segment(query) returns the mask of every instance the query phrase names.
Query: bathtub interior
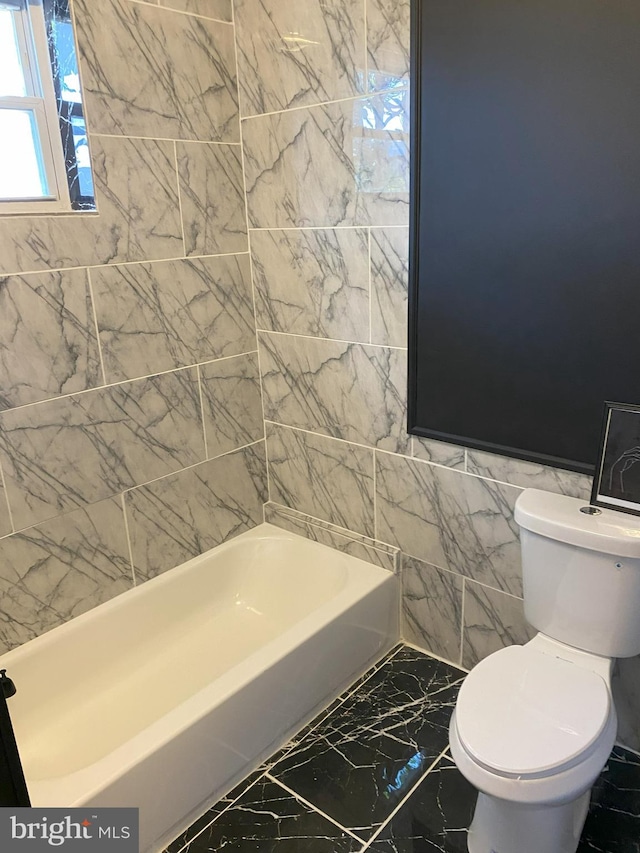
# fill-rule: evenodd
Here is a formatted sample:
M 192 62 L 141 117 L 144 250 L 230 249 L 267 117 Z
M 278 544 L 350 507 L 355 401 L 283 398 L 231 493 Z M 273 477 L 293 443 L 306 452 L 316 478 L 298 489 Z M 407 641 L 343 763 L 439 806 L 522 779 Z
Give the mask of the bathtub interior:
M 256 652 L 337 597 L 360 572 L 364 578 L 374 567 L 335 552 L 266 524 L 158 577 L 4 656 L 3 661 L 20 686 L 11 708 L 27 778 L 34 781 L 67 775 L 93 764 L 154 723 Z

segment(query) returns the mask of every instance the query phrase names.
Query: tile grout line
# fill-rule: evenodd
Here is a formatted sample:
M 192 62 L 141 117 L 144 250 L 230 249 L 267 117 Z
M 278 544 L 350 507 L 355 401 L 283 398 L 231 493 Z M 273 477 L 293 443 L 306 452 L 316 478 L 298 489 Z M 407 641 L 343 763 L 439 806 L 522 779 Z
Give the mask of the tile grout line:
M 399 350 L 397 351 L 407 352 L 407 347 L 401 347 L 382 344 L 371 343 L 370 341 L 358 341 L 336 338 L 328 338 L 311 335 L 304 335 L 299 333 L 285 332 L 267 329 L 257 328 L 257 332 L 272 335 L 307 339 L 311 340 L 335 343 L 373 347 L 380 349 Z
M 200 367 L 200 365 L 196 365 L 197 376 L 201 414 L 201 420 L 204 443 L 205 461 L 209 459 L 208 448 L 205 417 L 204 400 Z
M 377 470 L 376 451 L 374 447 L 372 450 L 373 476 L 373 502 L 374 524 L 374 534 L 373 539 L 378 542 L 378 525 L 377 502 Z
M 365 230 L 375 228 L 384 228 L 384 230 L 393 229 L 409 229 L 409 225 L 370 225 L 367 223 L 352 225 L 337 225 L 291 226 L 265 226 L 261 227 L 255 226 L 251 226 L 249 230 L 258 232 L 263 231 L 316 231 L 339 230 Z
M 361 844 L 366 843 L 363 839 L 350 830 L 343 826 L 334 819 L 298 793 L 274 777 L 273 777 L 268 770 L 265 774 L 268 779 L 289 793 L 297 800 L 304 804 L 314 812 L 320 815 Z
M 461 678 L 465 677 L 469 670 L 456 663 L 433 652 L 425 649 L 408 640 L 402 640 L 403 645 L 424 655 L 448 665 L 452 668 L 461 670 L 462 673 Z M 453 684 L 457 684 L 456 680 Z
M 138 140 L 153 142 L 171 142 L 175 143 L 179 142 L 206 145 L 240 146 L 240 142 L 228 141 L 204 140 L 200 139 L 171 137 L 151 136 L 143 136 L 124 134 L 93 132 L 91 138 L 106 138 L 115 139 Z M 68 214 L 69 218 L 72 218 L 80 213 L 95 215 L 94 211 L 83 210 Z M 49 218 L 53 218 L 53 214 L 49 214 Z M 135 2 L 138 0 L 130 0 L 130 2 Z M 41 218 L 46 218 L 46 214 Z
M 96 335 L 96 339 L 101 368 L 103 383 L 101 387 L 106 387 L 108 385 L 104 363 L 99 327 L 97 317 L 96 301 L 93 287 L 92 276 L 88 267 L 86 272 L 89 289 L 90 298 L 92 306 L 92 314 Z M 58 397 L 48 398 L 51 400 L 61 399 Z M 95 388 L 84 390 L 97 390 Z M 34 404 L 25 404 L 29 406 Z
M 8 537 L 17 532 L 14 522 L 9 498 L 9 494 L 7 489 L 5 477 L 1 460 L 0 463 L 0 483 L 2 487 L 9 518 L 11 528 L 11 532 L 5 535 Z M 6 538 L 5 536 L 0 538 Z
M 440 761 L 444 758 L 449 750 L 448 745 L 436 758 L 421 777 L 415 783 L 405 796 L 366 843 L 364 847 L 357 853 L 365 853 L 378 838 L 381 833 L 385 829 L 399 811 L 416 791 L 419 786 L 425 779 L 435 768 Z
M 185 370 L 190 370 L 201 365 L 212 364 L 227 360 L 257 353 L 257 348 L 241 353 L 209 359 L 185 365 L 176 366 L 160 372 L 128 378 L 86 389 L 43 399 L 5 409 L 3 412 L 16 411 L 82 395 L 117 387 L 129 383 L 156 378 Z
M 229 26 L 232 22 L 210 17 L 196 13 L 189 12 L 184 10 L 176 9 L 170 6 L 161 5 L 151 2 L 145 2 L 145 0 L 129 0 L 129 2 L 133 2 L 139 5 L 146 6 L 152 9 L 160 10 L 194 18 L 201 19 Z
M 125 496 L 126 492 L 122 492 L 120 496 L 123 514 L 124 524 L 128 547 L 131 569 L 132 578 L 134 587 L 138 585 L 137 582 L 133 558 L 133 554 L 126 505 Z
M 277 115 L 288 114 L 292 112 L 306 109 L 308 110 L 316 108 L 349 102 L 353 102 L 361 100 L 370 100 L 388 94 L 394 94 L 405 93 L 409 91 L 408 84 L 404 86 L 396 88 L 388 88 L 373 92 L 364 92 L 346 97 L 322 102 L 318 102 L 305 105 L 294 106 L 290 106 L 283 109 L 248 115 L 241 117 L 241 122 Z M 396 138 L 406 138 L 407 134 L 401 131 L 391 131 L 387 130 L 386 132 L 392 140 Z
M 459 664 L 462 665 L 464 649 L 464 634 L 465 616 L 466 594 L 467 578 L 463 576 L 462 583 L 461 619 L 460 632 L 460 645 Z
M 180 178 L 177 153 L 177 143 L 174 139 L 173 143 L 174 155 L 174 162 L 179 212 L 182 238 L 183 248 L 183 252 L 186 258 L 187 253 L 184 221 L 180 183 Z
M 368 63 L 368 23 L 367 10 L 368 0 L 362 0 L 363 4 L 363 33 L 364 59 L 363 63 L 364 73 L 364 94 L 370 94 L 369 90 Z
M 372 300 L 373 302 L 372 283 L 371 258 L 371 228 L 367 228 L 368 236 L 368 280 L 369 310 L 369 342 L 370 346 L 373 342 L 372 337 Z
M 251 249 L 251 229 L 249 228 L 248 201 L 246 175 L 246 168 L 242 127 L 240 121 L 240 147 L 244 198 L 245 218 L 247 233 L 247 240 L 254 320 L 256 340 L 256 346 L 262 417 L 263 434 L 265 443 L 265 461 L 267 492 L 267 501 L 271 502 L 271 482 L 269 456 L 266 429 L 264 384 L 257 325 L 256 292 L 253 261 Z M 240 99 L 238 68 L 238 57 L 237 28 L 235 24 L 235 0 L 231 0 L 232 17 L 234 24 L 233 38 L 236 67 L 236 83 L 238 99 L 238 104 Z M 265 509 L 263 504 L 263 519 L 265 516 Z

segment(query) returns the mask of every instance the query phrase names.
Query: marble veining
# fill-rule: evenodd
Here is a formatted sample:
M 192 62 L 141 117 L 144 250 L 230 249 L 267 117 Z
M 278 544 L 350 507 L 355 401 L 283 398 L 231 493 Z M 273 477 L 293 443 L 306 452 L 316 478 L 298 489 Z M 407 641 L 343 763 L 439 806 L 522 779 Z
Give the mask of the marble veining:
M 0 221 L 0 275 L 49 269 L 176 257 L 184 254 L 173 143 L 160 140 L 92 136 L 91 141 L 93 176 L 99 213 L 44 217 L 3 217 Z
M 373 451 L 309 433 L 298 431 L 267 422 L 267 443 L 269 463 L 270 495 L 272 500 L 332 523 L 370 536 L 374 534 L 373 477 Z
M 233 28 L 217 22 L 125 0 L 105 0 L 97 6 L 88 0 L 76 0 L 76 20 L 84 92 L 92 132 L 146 137 L 229 142 L 239 142 L 239 126 Z
M 522 595 L 519 529 L 513 518 L 513 506 L 521 490 L 424 462 L 376 452 L 377 516 L 377 536 L 407 553 L 435 566 L 453 571 L 514 595 Z
M 408 277 L 408 229 L 400 228 L 386 229 L 372 228 L 371 233 L 371 342 L 379 344 L 400 347 L 407 347 Z
M 409 79 L 410 65 L 410 0 L 366 0 L 367 8 L 367 34 L 368 92 L 389 88 Z
M 401 350 L 259 332 L 259 340 L 266 419 L 352 442 L 399 452 L 407 451 L 409 437 L 406 433 L 406 354 Z
M 463 578 L 453 573 L 438 569 L 414 558 L 403 555 L 402 560 L 402 636 L 408 641 L 437 655 L 453 662 L 458 662 L 461 654 L 461 633 L 463 609 Z
M 0 537 L 10 534 L 12 530 L 12 526 L 5 490 L 1 478 L 0 479 Z
M 107 380 L 111 382 L 147 375 L 183 366 L 254 350 L 256 342 L 248 255 L 207 258 L 99 268 L 91 271 L 97 318 Z
M 204 460 L 204 440 L 196 369 L 192 368 L 7 411 L 0 415 L 0 449 L 8 496 L 16 529 L 27 527 L 74 508 L 98 501 L 132 486 Z
M 251 250 L 256 302 L 257 325 L 261 329 L 353 341 L 367 342 L 369 338 L 369 296 L 368 235 L 365 229 L 343 230 L 319 229 L 310 231 L 281 230 L 253 231 L 251 237 Z
M 471 449 L 468 452 L 468 471 L 479 475 L 525 488 L 534 488 L 588 500 L 591 493 L 592 478 L 586 475 L 522 460 Z
M 262 415 L 262 404 L 257 353 L 250 353 L 204 364 L 199 367 L 203 404 L 203 413 L 208 457 L 213 457 L 264 438 L 264 427 Z
M 449 444 L 445 442 L 419 437 L 414 435 L 412 438 L 412 454 L 414 458 L 422 459 L 433 463 L 461 470 L 466 470 L 466 465 L 465 448 L 458 445 Z
M 341 102 L 248 119 L 243 122 L 243 133 L 249 219 L 250 226 L 270 228 L 293 226 L 376 225 L 407 225 L 409 196 L 408 175 L 409 157 L 407 107 L 400 93 L 394 93 L 393 107 L 382 97 Z M 398 125 L 400 130 L 387 130 Z
M 251 528 L 262 522 L 262 505 L 267 500 L 265 444 L 259 443 L 126 492 L 125 501 L 136 578 L 146 579 L 158 575 Z
M 32 275 L 0 277 L 0 410 L 98 386 L 103 382 L 89 286 L 86 269 Z
M 270 523 L 353 556 L 371 563 L 392 572 L 397 571 L 398 551 L 377 540 L 353 532 L 291 508 L 268 502 L 264 508 L 264 520 Z
M 294 3 L 283 3 L 279 0 L 235 0 L 235 17 L 237 34 L 241 113 L 245 116 L 277 111 L 349 97 L 364 92 L 365 41 L 364 34 L 364 7 L 361 0 L 298 0 Z
M 184 227 L 185 249 L 186 256 L 247 252 L 248 246 L 245 201 L 241 149 L 239 145 L 232 145 L 178 142 L 176 146 L 182 217 Z
M 4 652 L 41 634 L 132 587 L 133 580 L 120 498 L 112 498 L 72 512 L 0 540 L 0 589 L 2 603 L 0 607 L 0 651 Z
M 536 629 L 527 623 L 524 614 L 524 605 L 522 600 L 465 579 L 464 629 L 462 665 L 469 669 L 488 655 L 508 645 L 524 644 L 536 634 Z

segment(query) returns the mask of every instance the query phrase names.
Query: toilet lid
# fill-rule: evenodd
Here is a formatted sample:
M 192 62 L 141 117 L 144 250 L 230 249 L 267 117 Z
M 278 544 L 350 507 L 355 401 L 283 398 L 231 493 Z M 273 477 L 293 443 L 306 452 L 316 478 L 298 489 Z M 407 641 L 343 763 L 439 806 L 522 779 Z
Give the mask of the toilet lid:
M 523 646 L 511 646 L 493 654 L 475 667 L 466 678 L 460 691 L 456 707 L 457 730 L 465 750 L 479 763 L 496 773 L 511 776 L 544 776 L 570 766 L 597 741 L 608 721 L 611 705 L 609 690 L 604 680 L 596 673 L 575 664 Z

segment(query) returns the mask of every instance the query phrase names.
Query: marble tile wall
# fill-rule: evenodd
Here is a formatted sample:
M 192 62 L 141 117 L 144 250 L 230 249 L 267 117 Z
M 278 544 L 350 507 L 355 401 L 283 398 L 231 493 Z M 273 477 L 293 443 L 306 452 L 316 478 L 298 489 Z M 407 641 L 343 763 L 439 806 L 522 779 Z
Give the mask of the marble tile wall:
M 467 668 L 503 645 L 526 642 L 532 633 L 524 618 L 518 528 L 512 515 L 515 499 L 528 486 L 588 498 L 591 482 L 584 476 L 406 435 L 406 357 L 407 353 L 409 0 L 303 0 L 288 4 L 275 0 L 235 0 L 235 21 L 248 220 L 266 429 L 270 498 L 266 519 L 340 547 L 342 535 L 363 536 L 397 549 L 403 580 L 403 636 L 409 642 Z
M 0 652 L 5 651 L 261 522 L 267 497 L 266 453 L 246 212 L 232 0 L 160 0 L 153 2 L 73 0 L 98 208 L 97 213 L 0 217 Z

